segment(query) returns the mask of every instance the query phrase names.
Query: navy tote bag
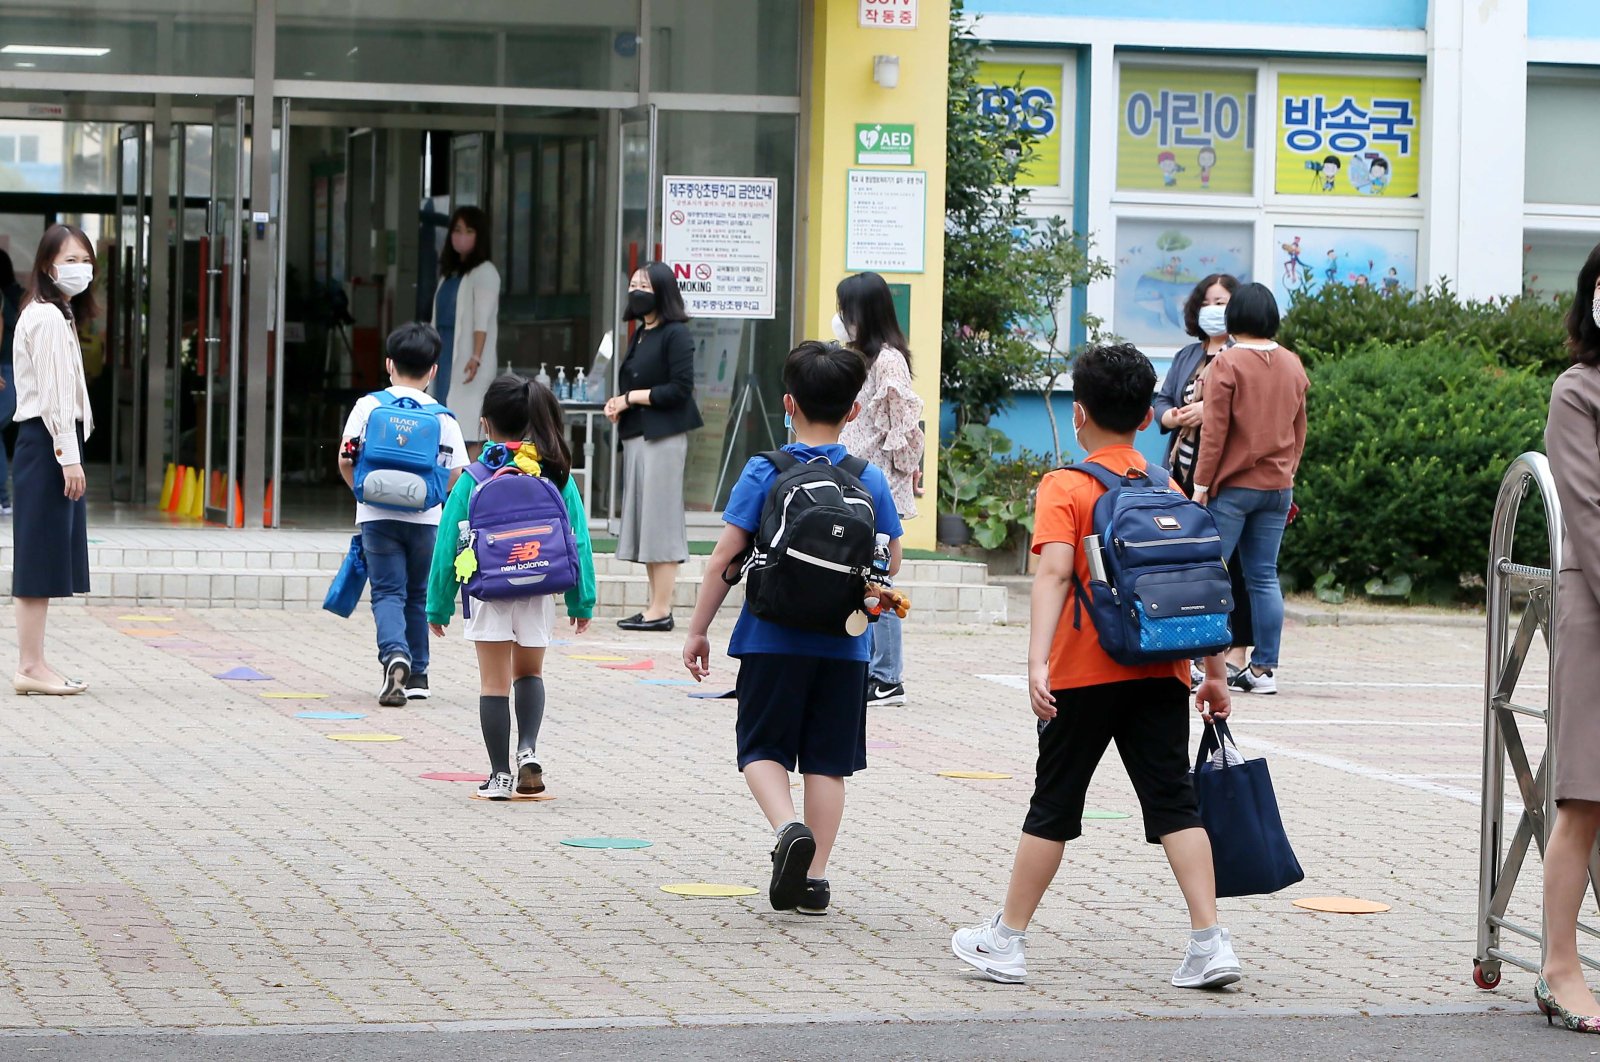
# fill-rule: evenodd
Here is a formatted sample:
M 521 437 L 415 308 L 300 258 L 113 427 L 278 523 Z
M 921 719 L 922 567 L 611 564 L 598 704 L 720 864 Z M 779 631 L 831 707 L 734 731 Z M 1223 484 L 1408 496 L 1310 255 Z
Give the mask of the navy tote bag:
M 323 608 L 345 618 L 350 617 L 357 606 L 368 581 L 368 571 L 362 547 L 362 536 L 358 533 L 352 537 L 351 544 L 341 567 L 335 576 L 325 596 Z
M 1220 720 L 1207 724 L 1196 759 L 1193 778 L 1200 814 L 1212 846 L 1218 898 L 1270 894 L 1300 882 L 1305 877 L 1284 830 L 1266 761 L 1262 759 L 1230 761 L 1227 754 L 1215 755 L 1234 742 L 1225 722 Z

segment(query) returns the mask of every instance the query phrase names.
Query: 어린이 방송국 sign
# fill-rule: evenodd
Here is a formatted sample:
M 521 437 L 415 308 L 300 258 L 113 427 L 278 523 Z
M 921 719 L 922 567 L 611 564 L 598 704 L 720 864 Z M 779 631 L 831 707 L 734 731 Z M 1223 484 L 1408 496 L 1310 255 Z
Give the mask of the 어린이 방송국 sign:
M 1275 158 L 1275 189 L 1278 194 L 1409 197 L 1418 193 L 1421 155 L 1421 82 L 1419 78 L 1284 74 L 1279 77 Z
M 696 177 L 665 176 L 662 203 L 662 258 L 673 270 L 690 317 L 771 318 L 775 316 L 776 268 L 777 179 L 771 178 Z
M 1117 163 L 1117 189 L 1124 191 L 1152 191 L 1193 194 L 1250 194 L 1254 189 L 1256 74 L 1248 71 L 1177 69 L 1128 65 L 1121 67 Z
M 1061 96 L 1064 70 L 1060 63 L 1023 63 L 981 62 L 979 66 L 979 85 L 976 104 L 982 114 L 1006 122 L 1009 128 L 1033 134 L 1034 158 L 1019 171 L 1017 184 L 1035 187 L 1053 187 L 1061 184 L 1062 131 Z

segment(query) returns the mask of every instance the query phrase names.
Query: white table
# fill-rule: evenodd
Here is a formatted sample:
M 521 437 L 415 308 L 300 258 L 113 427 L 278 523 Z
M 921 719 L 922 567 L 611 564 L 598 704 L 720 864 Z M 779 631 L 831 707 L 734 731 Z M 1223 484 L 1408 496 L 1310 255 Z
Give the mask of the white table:
M 561 405 L 564 416 L 564 430 L 569 449 L 573 446 L 572 431 L 575 417 L 582 417 L 585 421 L 585 440 L 582 448 L 583 456 L 582 466 L 573 468 L 571 474 L 576 477 L 581 477 L 581 490 L 585 509 L 591 529 L 604 528 L 606 522 L 596 520 L 592 500 L 594 459 L 596 451 L 595 438 L 596 419 L 605 420 L 603 403 L 580 400 L 562 400 Z

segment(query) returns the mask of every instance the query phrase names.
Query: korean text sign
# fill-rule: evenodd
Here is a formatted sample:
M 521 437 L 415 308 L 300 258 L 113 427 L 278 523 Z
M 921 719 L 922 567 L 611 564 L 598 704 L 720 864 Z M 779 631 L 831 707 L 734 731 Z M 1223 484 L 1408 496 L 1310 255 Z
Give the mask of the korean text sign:
M 873 28 L 915 29 L 918 21 L 918 0 L 859 0 L 859 26 Z
M 673 269 L 690 317 L 769 318 L 775 317 L 776 267 L 777 180 L 772 178 L 666 176 L 663 181 L 662 218 L 662 259 Z
M 1280 194 L 1409 197 L 1418 193 L 1421 152 L 1421 81 L 1417 78 L 1284 74 L 1279 77 L 1275 170 L 1275 190 Z
M 1117 189 L 1125 191 L 1157 191 L 1194 194 L 1250 194 L 1254 189 L 1256 74 L 1250 71 L 1175 69 L 1126 65 L 1121 69 L 1117 167 Z
M 1004 122 L 1011 128 L 1033 134 L 1034 159 L 1019 173 L 1018 183 L 1025 186 L 1052 187 L 1062 184 L 1061 167 L 1062 145 L 1062 99 L 1063 69 L 1062 64 L 983 62 L 979 64 L 977 106 L 983 114 Z

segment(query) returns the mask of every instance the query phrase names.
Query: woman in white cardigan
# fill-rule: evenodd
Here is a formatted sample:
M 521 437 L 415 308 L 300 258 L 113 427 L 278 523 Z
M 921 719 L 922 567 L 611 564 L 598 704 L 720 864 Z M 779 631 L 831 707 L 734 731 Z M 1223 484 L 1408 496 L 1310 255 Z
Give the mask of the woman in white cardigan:
M 451 217 L 449 238 L 441 256 L 441 279 L 434 298 L 432 322 L 440 333 L 443 344 L 432 394 L 455 415 L 473 457 L 483 440 L 480 424 L 481 404 L 489 383 L 498 375 L 497 328 L 501 280 L 497 270 L 489 260 L 489 225 L 487 215 L 478 207 L 459 207 Z

